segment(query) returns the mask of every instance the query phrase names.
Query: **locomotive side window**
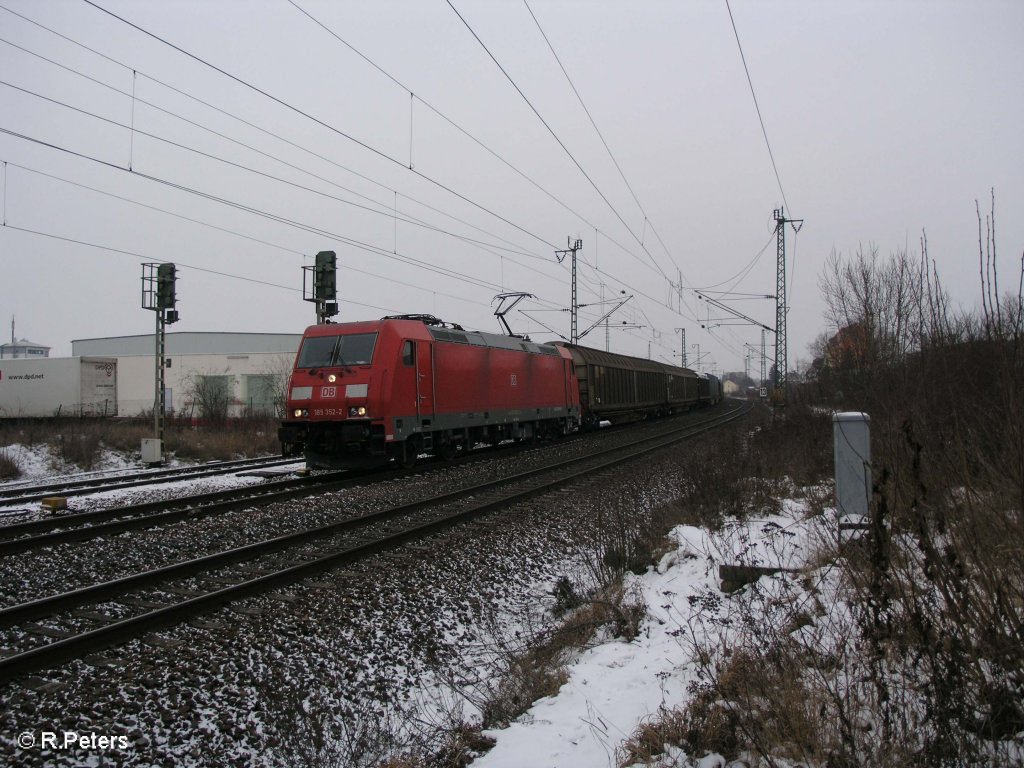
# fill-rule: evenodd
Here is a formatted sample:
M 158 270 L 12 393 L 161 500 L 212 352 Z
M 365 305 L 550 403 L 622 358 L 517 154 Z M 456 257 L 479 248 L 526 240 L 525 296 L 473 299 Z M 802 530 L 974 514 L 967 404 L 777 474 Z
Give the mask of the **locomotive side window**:
M 367 333 L 365 334 L 352 334 L 339 337 L 339 345 L 336 355 L 335 365 L 370 365 L 378 333 Z
M 334 349 L 339 337 L 310 337 L 303 341 L 296 368 L 303 369 L 326 367 L 331 366 L 334 353 Z
M 403 343 L 402 354 L 402 363 L 406 366 L 413 366 L 415 363 L 415 344 L 411 341 L 407 340 Z

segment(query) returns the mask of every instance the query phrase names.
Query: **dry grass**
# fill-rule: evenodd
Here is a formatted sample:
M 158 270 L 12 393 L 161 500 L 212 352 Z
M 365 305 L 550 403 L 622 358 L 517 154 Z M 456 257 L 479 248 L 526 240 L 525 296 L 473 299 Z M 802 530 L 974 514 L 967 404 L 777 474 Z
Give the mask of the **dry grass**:
M 219 426 L 174 426 L 165 433 L 166 449 L 180 459 L 203 461 L 275 454 L 281 452 L 277 437 L 277 422 L 269 419 L 241 419 L 229 421 Z
M 105 449 L 129 456 L 138 455 L 142 439 L 154 436 L 154 427 L 149 421 L 110 419 L 75 419 L 18 420 L 13 422 L 0 422 L 0 446 L 19 444 L 30 446 L 43 444 L 51 446 L 51 454 L 64 465 L 89 470 L 96 467 Z M 277 439 L 277 422 L 271 419 L 236 419 L 216 426 L 195 426 L 170 422 L 165 429 L 165 453 L 184 460 L 207 461 L 277 454 L 280 448 Z

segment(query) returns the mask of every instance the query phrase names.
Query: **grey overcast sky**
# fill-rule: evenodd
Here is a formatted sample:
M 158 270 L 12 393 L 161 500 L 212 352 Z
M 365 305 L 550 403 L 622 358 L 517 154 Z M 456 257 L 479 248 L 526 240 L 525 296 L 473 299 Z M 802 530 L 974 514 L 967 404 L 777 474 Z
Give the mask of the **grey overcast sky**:
M 817 283 L 827 256 L 876 245 L 884 256 L 903 247 L 917 254 L 922 230 L 945 285 L 968 307 L 977 295 L 978 241 L 975 200 L 987 214 L 994 188 L 1002 284 L 1016 286 L 1024 240 L 1024 4 L 1017 0 L 731 1 L 731 9 L 779 176 L 773 169 L 725 0 L 659 2 L 520 0 L 246 1 L 0 0 L 0 136 L 4 225 L 0 230 L 0 317 L 9 330 L 69 356 L 72 339 L 153 332 L 154 315 L 140 307 L 141 262 L 179 264 L 179 331 L 299 332 L 315 318 L 301 294 L 302 268 L 320 249 L 338 252 L 341 321 L 423 311 L 474 328 L 497 330 L 491 299 L 504 290 L 535 295 L 509 318 L 514 330 L 545 340 L 569 330 L 570 273 L 553 252 L 579 237 L 581 330 L 599 317 L 601 296 L 634 295 L 612 318 L 611 350 L 677 362 L 683 327 L 691 366 L 699 344 L 704 368 L 743 371 L 744 344 L 760 345 L 759 327 L 735 324 L 697 298 L 695 289 L 774 295 L 776 268 L 773 208 L 806 221 L 798 236 L 789 231 L 789 360 L 808 357 L 807 346 L 826 327 Z M 738 297 L 730 305 L 770 327 L 776 323 L 773 301 Z M 610 157 L 558 64 L 560 59 L 612 153 Z M 604 330 L 594 330 L 582 343 L 604 348 Z

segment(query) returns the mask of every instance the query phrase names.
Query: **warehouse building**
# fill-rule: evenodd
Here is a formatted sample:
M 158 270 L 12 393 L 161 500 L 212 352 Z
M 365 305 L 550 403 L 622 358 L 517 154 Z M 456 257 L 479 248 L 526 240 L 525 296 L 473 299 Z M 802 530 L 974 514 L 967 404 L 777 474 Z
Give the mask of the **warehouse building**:
M 137 416 L 153 412 L 155 381 L 155 340 L 153 334 L 72 340 L 72 358 L 0 360 L 0 417 L 31 417 L 60 415 Z M 277 414 L 301 338 L 301 334 L 182 332 L 166 334 L 165 359 L 166 412 L 188 418 Z

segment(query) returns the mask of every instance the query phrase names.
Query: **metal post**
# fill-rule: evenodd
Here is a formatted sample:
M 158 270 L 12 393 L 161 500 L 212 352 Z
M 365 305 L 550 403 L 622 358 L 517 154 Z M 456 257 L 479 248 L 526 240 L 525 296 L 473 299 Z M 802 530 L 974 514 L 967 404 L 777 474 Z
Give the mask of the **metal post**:
M 155 391 L 154 408 L 155 436 L 162 448 L 164 434 L 164 420 L 166 407 L 165 396 L 165 326 L 164 311 L 156 311 L 155 354 Z
M 686 343 L 686 333 L 685 328 L 676 328 L 675 330 L 681 334 L 681 367 L 686 368 L 687 366 Z
M 761 335 L 761 356 L 760 375 L 759 388 L 763 388 L 765 386 L 766 374 L 766 341 L 765 330 L 762 328 Z
M 162 449 L 166 406 L 165 372 L 166 326 L 178 321 L 176 308 L 176 271 L 173 263 L 155 264 L 143 264 L 142 289 L 142 308 L 156 312 L 154 340 L 154 438 L 142 438 L 141 456 L 142 462 L 151 465 L 163 463 Z
M 574 243 L 570 236 L 568 237 L 568 249 L 556 251 L 556 257 L 560 263 L 564 260 L 565 256 L 571 254 L 571 304 L 570 308 L 571 318 L 570 343 L 576 345 L 579 339 L 578 332 L 578 315 L 577 280 L 577 251 L 582 248 L 582 239 L 576 239 Z

